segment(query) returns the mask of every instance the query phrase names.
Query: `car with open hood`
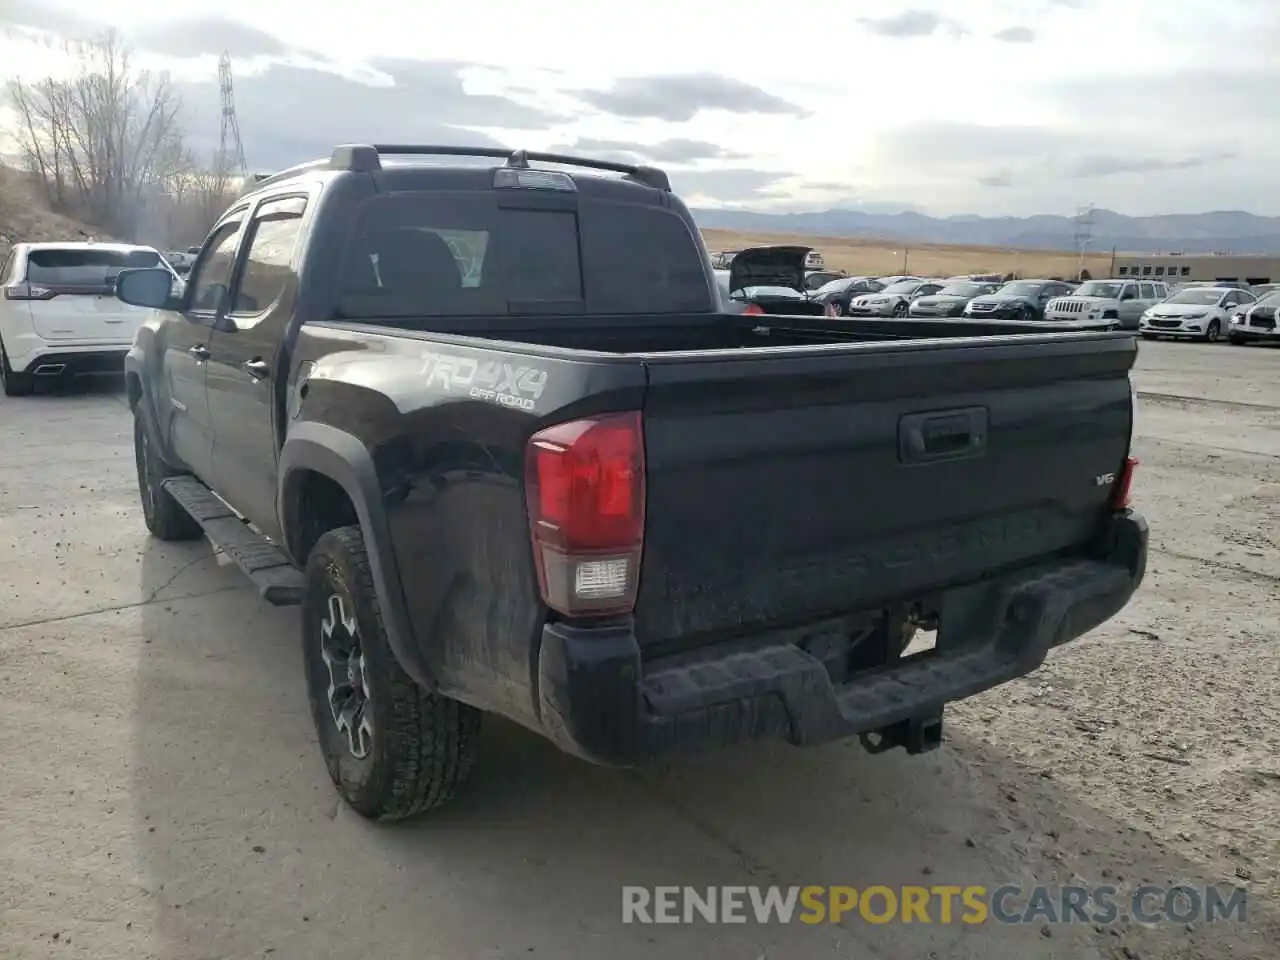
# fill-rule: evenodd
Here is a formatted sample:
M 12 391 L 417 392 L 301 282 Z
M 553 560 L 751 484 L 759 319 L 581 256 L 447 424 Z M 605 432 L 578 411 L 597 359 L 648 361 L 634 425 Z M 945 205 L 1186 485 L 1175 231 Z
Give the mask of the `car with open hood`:
M 1068 322 L 1079 319 L 1115 321 L 1118 327 L 1125 329 L 1138 329 L 1140 317 L 1148 310 L 1168 297 L 1171 291 L 1162 281 L 1137 281 L 1121 279 L 1101 279 L 1082 282 L 1071 294 L 1057 296 L 1046 305 L 1044 315 L 1046 320 Z
M 1280 339 L 1280 330 L 1277 326 L 1277 318 L 1280 313 L 1280 292 L 1274 292 L 1255 301 L 1238 308 L 1230 318 L 1228 337 L 1230 343 L 1240 345 L 1257 341 L 1266 341 L 1275 342 Z
M 1186 288 L 1147 309 L 1140 318 L 1138 328 L 1143 339 L 1154 339 L 1160 336 L 1196 339 L 1213 342 L 1228 334 L 1232 315 L 1247 309 L 1258 300 L 1253 293 L 1236 288 L 1196 286 Z
M 935 293 L 917 297 L 909 306 L 908 315 L 912 317 L 963 317 L 965 306 L 976 297 L 995 293 L 1001 285 L 995 282 L 975 282 L 963 280 L 948 282 Z
M 745 249 L 736 253 L 727 269 L 715 271 L 722 303 L 726 312 L 748 314 L 832 315 L 832 311 L 825 303 L 814 300 L 806 288 L 806 257 L 811 248 L 800 246 L 772 246 Z
M 1003 285 L 994 293 L 973 298 L 964 308 L 964 316 L 979 319 L 1037 321 L 1046 319 L 1045 307 L 1054 298 L 1068 296 L 1072 291 L 1072 285 L 1059 281 L 1044 279 L 1027 279 L 1012 281 Z

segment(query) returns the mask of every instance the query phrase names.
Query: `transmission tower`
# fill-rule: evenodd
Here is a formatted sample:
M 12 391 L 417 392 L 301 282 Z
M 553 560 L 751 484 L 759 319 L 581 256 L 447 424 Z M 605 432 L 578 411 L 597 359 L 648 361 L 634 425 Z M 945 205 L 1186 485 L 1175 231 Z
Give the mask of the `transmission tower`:
M 1084 262 L 1087 251 L 1092 240 L 1094 208 L 1094 204 L 1090 203 L 1078 207 L 1075 219 L 1074 242 L 1077 255 L 1077 268 L 1076 275 L 1078 280 L 1084 269 Z
M 219 151 L 216 160 L 216 172 L 220 177 L 237 176 L 242 179 L 247 178 L 247 167 L 236 113 L 231 60 L 229 53 L 225 51 L 219 59 L 218 71 L 221 100 L 221 125 Z

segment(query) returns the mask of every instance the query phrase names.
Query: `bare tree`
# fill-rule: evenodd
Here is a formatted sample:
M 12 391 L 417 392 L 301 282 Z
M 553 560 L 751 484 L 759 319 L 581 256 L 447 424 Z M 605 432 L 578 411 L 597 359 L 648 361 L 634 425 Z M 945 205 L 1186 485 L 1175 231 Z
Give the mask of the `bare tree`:
M 6 87 L 18 118 L 18 140 L 30 170 L 38 178 L 50 207 L 124 237 L 136 236 L 150 207 L 165 203 L 175 179 L 191 171 L 191 159 L 184 143 L 180 101 L 167 77 L 134 68 L 130 51 L 117 32 L 111 29 L 96 39 L 71 45 L 70 51 L 80 60 L 78 73 L 68 81 L 51 78 L 32 83 L 12 79 Z
M 236 182 L 216 170 L 204 169 L 193 159 L 181 174 L 173 178 L 166 190 L 169 202 L 164 226 L 166 235 L 174 245 L 183 247 L 201 242 L 211 226 L 235 199 L 238 194 Z

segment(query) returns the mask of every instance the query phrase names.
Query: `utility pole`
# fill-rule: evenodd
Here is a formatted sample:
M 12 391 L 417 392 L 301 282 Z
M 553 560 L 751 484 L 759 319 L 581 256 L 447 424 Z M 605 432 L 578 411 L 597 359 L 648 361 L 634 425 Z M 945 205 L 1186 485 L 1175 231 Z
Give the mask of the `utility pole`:
M 242 184 L 247 177 L 247 166 L 236 112 L 231 58 L 228 52 L 223 52 L 218 63 L 218 72 L 221 102 L 221 122 L 219 148 L 215 164 L 215 171 L 220 183 L 224 183 L 231 177 L 238 177 Z
M 1092 239 L 1094 206 L 1090 203 L 1078 207 L 1075 219 L 1074 242 L 1077 255 L 1077 267 L 1076 276 L 1078 280 L 1084 269 L 1085 256 Z

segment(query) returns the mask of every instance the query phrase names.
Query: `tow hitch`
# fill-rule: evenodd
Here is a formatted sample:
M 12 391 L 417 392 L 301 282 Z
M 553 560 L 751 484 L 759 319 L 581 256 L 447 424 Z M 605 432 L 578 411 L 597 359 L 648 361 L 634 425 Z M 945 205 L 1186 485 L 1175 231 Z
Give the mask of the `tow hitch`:
M 942 744 L 943 716 L 940 710 L 935 714 L 907 719 L 880 729 L 859 734 L 860 743 L 869 753 L 878 754 L 897 747 L 903 747 L 908 754 L 914 755 L 934 750 Z

